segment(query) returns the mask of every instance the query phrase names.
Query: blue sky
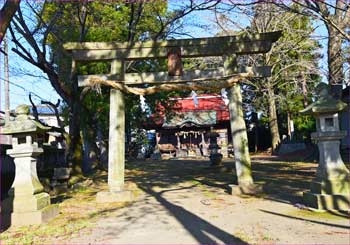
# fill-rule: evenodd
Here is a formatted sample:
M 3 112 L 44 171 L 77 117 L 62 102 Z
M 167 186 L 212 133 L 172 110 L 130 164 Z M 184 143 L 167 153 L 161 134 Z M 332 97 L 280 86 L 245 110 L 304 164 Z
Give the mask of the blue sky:
M 40 100 L 47 100 L 55 103 L 59 97 L 58 95 L 52 87 L 47 79 L 43 79 L 47 76 L 42 73 L 39 69 L 20 58 L 10 50 L 9 55 L 10 77 L 10 106 L 13 110 L 18 104 L 30 104 L 28 97 L 29 93 L 30 92 L 34 93 L 33 96 L 35 103 L 40 103 Z M 185 30 L 189 32 L 194 37 L 207 37 L 214 36 L 218 30 L 214 23 L 214 15 L 209 11 L 203 11 L 201 12 L 196 12 L 188 16 L 185 20 L 189 23 L 194 23 L 199 26 L 206 25 L 206 30 L 192 25 L 185 26 Z M 3 87 L 4 69 L 3 64 L 4 58 L 1 54 L 0 63 L 0 75 L 1 101 L 0 110 L 4 109 L 4 91 Z M 320 63 L 321 72 L 326 72 L 327 65 L 326 60 L 326 53 L 327 39 L 319 39 L 323 47 L 321 52 L 324 56 Z M 321 23 L 316 23 L 320 26 L 316 30 L 315 37 L 326 37 L 326 29 Z M 179 5 L 179 1 L 170 1 L 170 8 L 175 8 Z M 243 26 L 248 23 L 248 21 L 240 19 Z M 9 51 L 13 45 L 10 41 Z M 233 18 L 242 18 L 239 16 L 233 16 Z M 32 75 L 25 75 L 22 73 L 28 73 Z
M 47 76 L 41 72 L 41 70 L 30 64 L 19 57 L 11 51 L 9 51 L 9 59 L 10 81 L 10 108 L 13 109 L 20 104 L 30 104 L 28 97 L 30 92 L 33 93 L 32 97 L 35 103 L 40 103 L 41 100 L 45 100 L 49 101 L 56 102 L 59 97 L 55 91 L 52 87 L 47 79 L 43 78 Z M 3 70 L 4 70 L 3 64 L 4 58 L 2 55 L 0 65 L 1 63 L 1 74 L 0 78 L 1 84 L 1 110 L 5 109 L 4 108 L 3 83 L 4 74 Z M 24 75 L 23 72 L 24 72 L 28 73 L 33 75 Z M 12 44 L 10 43 L 9 50 Z M 23 70 L 22 73 L 19 69 Z

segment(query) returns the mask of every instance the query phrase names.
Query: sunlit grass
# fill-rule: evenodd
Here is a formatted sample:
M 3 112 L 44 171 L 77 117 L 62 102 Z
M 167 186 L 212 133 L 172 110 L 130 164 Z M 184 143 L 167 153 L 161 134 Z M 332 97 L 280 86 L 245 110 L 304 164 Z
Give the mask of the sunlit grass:
M 298 218 L 312 219 L 315 218 L 315 219 L 324 220 L 343 220 L 345 219 L 350 220 L 350 213 L 346 214 L 345 212 L 333 211 L 320 211 L 302 210 L 296 210 L 287 214 Z
M 100 184 L 95 182 L 85 187 L 83 182 L 76 188 L 56 198 L 56 199 L 60 200 L 59 205 L 60 212 L 59 215 L 45 224 L 20 227 L 12 227 L 1 234 L 0 235 L 1 244 L 47 244 L 62 243 L 66 240 L 89 233 L 96 224 L 96 221 L 101 217 L 106 216 L 112 212 L 129 204 L 125 203 L 116 203 L 100 204 L 95 201 L 97 191 L 99 191 L 108 189 L 106 183 Z

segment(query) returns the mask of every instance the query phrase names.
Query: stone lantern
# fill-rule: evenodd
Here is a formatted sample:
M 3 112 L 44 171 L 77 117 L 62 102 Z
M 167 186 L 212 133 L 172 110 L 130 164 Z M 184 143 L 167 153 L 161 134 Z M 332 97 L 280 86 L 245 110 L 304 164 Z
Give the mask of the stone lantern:
M 217 142 L 217 137 L 219 137 L 219 134 L 216 132 L 212 131 L 208 133 L 208 136 L 210 140 L 209 146 L 208 146 L 210 153 L 210 157 L 211 165 L 214 166 L 218 166 L 222 165 L 222 160 L 223 156 L 219 151 L 220 148 Z
M 311 133 L 311 138 L 317 142 L 319 153 L 319 164 L 317 169 L 316 176 L 312 182 L 309 192 L 304 193 L 303 197 L 305 204 L 313 208 L 321 210 L 350 210 L 350 173 L 341 158 L 340 151 L 340 140 L 346 136 L 346 132 L 339 130 L 338 112 L 342 111 L 347 105 L 340 100 L 335 99 L 330 95 L 328 85 L 322 83 L 317 86 L 316 91 L 318 95 L 318 100 L 300 112 L 306 114 L 312 114 L 316 119 L 316 124 L 317 132 Z
M 4 213 L 8 213 L 7 217 L 10 218 L 10 223 L 15 226 L 35 224 L 39 224 L 47 221 L 58 214 L 58 205 L 50 205 L 50 198 L 49 194 L 44 192 L 44 188 L 40 182 L 37 175 L 37 156 L 43 153 L 43 150 L 40 146 L 41 136 L 51 128 L 41 124 L 40 122 L 30 119 L 29 114 L 29 106 L 25 105 L 21 105 L 16 108 L 16 117 L 14 121 L 8 122 L 2 130 L 0 134 L 8 135 L 12 135 L 12 148 L 6 151 L 9 156 L 13 157 L 16 169 L 14 182 L 9 192 L 9 197 L 5 199 L 2 208 Z

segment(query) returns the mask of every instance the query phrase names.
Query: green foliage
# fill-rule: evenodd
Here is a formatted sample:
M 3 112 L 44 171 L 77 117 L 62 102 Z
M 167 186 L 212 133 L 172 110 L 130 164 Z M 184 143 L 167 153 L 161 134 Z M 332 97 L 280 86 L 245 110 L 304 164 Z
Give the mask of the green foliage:
M 276 106 L 279 122 L 279 129 L 282 133 L 287 131 L 287 114 L 291 115 L 291 119 L 294 121 L 296 132 L 304 137 L 313 129 L 313 120 L 308 117 L 300 116 L 299 111 L 304 108 L 304 104 L 311 102 L 312 93 L 316 83 L 320 82 L 320 76 L 317 70 L 318 62 L 320 55 L 317 53 L 320 46 L 311 36 L 314 29 L 311 18 L 284 11 L 278 9 L 272 4 L 263 4 L 255 5 L 255 18 L 252 24 L 252 31 L 264 32 L 282 30 L 282 36 L 273 46 L 270 52 L 264 55 L 257 55 L 254 60 L 253 64 L 266 65 L 271 66 L 272 72 L 272 77 L 265 79 L 255 79 L 246 85 L 245 90 L 244 102 L 253 107 L 255 111 L 262 111 L 265 115 L 269 115 L 271 99 L 273 96 Z M 266 118 L 266 124 L 272 118 Z
M 56 22 L 48 37 L 48 42 L 50 46 L 54 63 L 61 80 L 65 82 L 70 92 L 74 87 L 70 78 L 71 66 L 71 59 L 61 45 L 66 42 L 128 42 L 141 41 L 154 38 L 165 37 L 168 30 L 171 26 L 164 27 L 163 23 L 177 14 L 167 10 L 167 1 L 157 0 L 143 3 L 139 2 L 131 3 L 120 1 L 105 2 L 97 1 L 86 2 L 82 1 L 66 3 L 52 1 L 44 4 L 43 18 L 48 24 L 52 19 Z M 102 87 L 99 93 L 92 91 L 87 92 L 82 102 L 81 117 L 81 127 L 85 129 L 84 140 L 95 140 L 97 129 L 102 129 L 104 139 L 108 139 L 109 109 L 109 88 Z M 147 120 L 147 113 L 141 111 L 139 100 L 138 96 L 127 94 L 125 98 L 126 112 L 126 121 L 127 135 L 131 135 L 131 129 L 141 128 Z M 125 66 L 127 72 L 153 72 L 166 70 L 167 66 L 166 60 L 158 60 L 128 61 Z M 77 67 L 77 74 L 83 75 L 94 74 L 105 74 L 110 72 L 111 61 L 99 62 L 79 63 Z M 162 92 L 146 97 L 146 101 L 153 113 L 159 104 L 169 108 L 168 97 L 174 95 L 179 95 L 183 93 L 166 93 Z M 82 92 L 83 88 L 79 88 L 78 95 Z
M 315 119 L 311 116 L 306 116 L 299 113 L 300 110 L 304 109 L 304 96 L 291 88 L 289 90 L 285 89 L 285 99 L 279 101 L 279 113 L 284 117 L 282 118 L 287 118 L 287 113 L 290 113 L 292 119 L 294 123 L 295 133 L 295 140 L 310 140 L 310 134 L 315 131 Z M 287 122 L 283 120 L 282 129 L 287 129 Z M 308 96 L 308 102 L 311 102 L 311 95 Z
M 311 133 L 316 131 L 316 123 L 315 119 L 311 116 L 306 116 L 300 115 L 294 118 L 294 123 L 296 130 L 297 134 L 298 132 L 304 140 L 307 139 L 309 140 L 310 139 L 310 135 Z

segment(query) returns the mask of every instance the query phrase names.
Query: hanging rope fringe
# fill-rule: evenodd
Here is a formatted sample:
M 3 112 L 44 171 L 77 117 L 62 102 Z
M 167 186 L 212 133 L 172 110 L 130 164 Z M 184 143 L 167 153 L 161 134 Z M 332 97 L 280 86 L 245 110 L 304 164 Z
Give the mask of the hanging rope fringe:
M 91 79 L 90 82 L 90 86 L 91 90 L 92 90 L 99 94 L 102 94 L 101 85 L 101 84 L 103 84 L 98 81 L 94 79 Z
M 142 95 L 139 96 L 140 100 L 140 104 L 142 112 L 146 112 L 147 106 L 146 102 L 145 101 L 145 97 Z
M 225 88 L 222 88 L 221 91 L 221 96 L 226 106 L 227 105 L 229 104 L 229 100 L 227 96 L 227 92 Z
M 194 103 L 194 105 L 197 109 L 199 103 L 198 100 L 198 98 L 196 92 L 192 90 L 191 95 L 192 98 Z

